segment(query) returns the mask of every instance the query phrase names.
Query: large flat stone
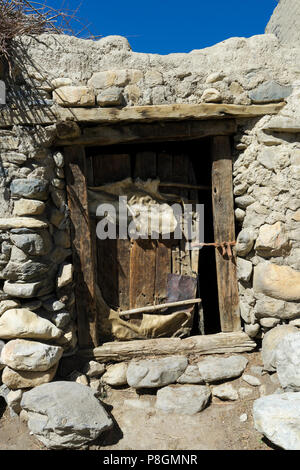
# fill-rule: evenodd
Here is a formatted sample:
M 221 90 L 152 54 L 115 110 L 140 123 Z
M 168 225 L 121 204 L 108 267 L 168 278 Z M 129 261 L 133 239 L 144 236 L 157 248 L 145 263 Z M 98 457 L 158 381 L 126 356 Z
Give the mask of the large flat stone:
M 253 407 L 253 415 L 255 427 L 258 432 L 260 432 L 276 445 L 286 450 L 300 450 L 300 392 L 295 393 L 287 393 L 265 396 L 255 401 Z
M 11 297 L 24 298 L 30 298 L 41 295 L 45 295 L 53 290 L 53 284 L 51 284 L 50 275 L 47 281 L 33 282 L 17 282 L 5 281 L 4 285 L 3 290 L 6 294 L 13 296 Z
M 54 377 L 57 371 L 58 363 L 48 370 L 43 372 L 27 371 L 16 371 L 7 367 L 3 370 L 2 375 L 2 381 L 9 389 L 13 390 L 36 387 L 36 386 L 50 382 Z
M 284 338 L 286 336 L 292 333 L 295 334 L 299 331 L 295 326 L 287 325 L 280 325 L 267 332 L 264 336 L 262 343 L 262 358 L 265 370 L 270 371 L 276 371 L 276 349 L 279 344 Z
M 9 341 L 2 350 L 0 360 L 7 366 L 15 370 L 27 371 L 37 371 L 42 372 L 48 370 L 56 364 L 60 359 L 63 353 L 63 348 L 56 346 L 48 345 L 40 342 L 18 339 Z
M 73 382 L 53 382 L 53 383 L 42 385 L 24 393 L 21 402 L 22 409 L 27 411 L 28 415 L 28 426 L 33 435 L 38 439 L 47 447 L 53 449 L 76 449 L 99 437 L 103 432 L 109 429 L 113 426 L 112 420 L 99 402 L 95 397 L 95 393 L 89 387 Z
M 53 98 L 57 104 L 64 107 L 73 106 L 78 106 L 82 107 L 87 106 L 95 106 L 95 95 L 93 91 L 90 87 L 82 86 L 63 86 L 53 92 Z
M 22 228 L 37 229 L 44 229 L 48 227 L 48 223 L 41 220 L 36 219 L 28 217 L 16 217 L 12 218 L 0 218 L 0 230 L 6 230 Z
M 138 389 L 139 388 L 158 388 L 175 382 L 183 373 L 186 369 L 188 364 L 187 358 L 180 356 L 170 356 L 170 357 L 155 359 L 149 359 L 138 361 L 134 361 L 130 362 L 127 371 L 127 379 L 128 385 Z
M 236 355 L 225 358 L 223 357 L 208 357 L 200 361 L 198 365 L 200 375 L 204 381 L 208 383 L 231 379 L 232 378 L 239 377 L 243 372 L 248 364 L 248 360 L 244 356 L 240 355 Z
M 255 248 L 259 255 L 268 257 L 281 255 L 288 246 L 289 242 L 285 229 L 283 222 L 277 222 L 272 225 L 266 224 L 260 227 L 258 237 L 256 241 Z
M 51 251 L 52 245 L 52 240 L 50 235 L 48 231 L 44 230 L 39 233 L 23 234 L 11 234 L 11 240 L 14 244 L 16 246 L 23 251 L 29 255 L 38 256 L 42 256 L 46 255 Z
M 275 351 L 275 362 L 278 376 L 281 386 L 287 391 L 293 391 L 300 392 L 300 332 L 295 333 L 291 333 L 285 336 L 278 344 Z
M 255 292 L 264 294 L 276 299 L 290 301 L 300 301 L 300 272 L 299 272 L 288 266 L 279 266 L 268 262 L 258 264 L 254 269 L 254 280 L 253 284 Z
M 286 98 L 291 94 L 293 89 L 292 86 L 284 86 L 277 83 L 273 81 L 269 81 L 262 84 L 253 90 L 249 92 L 249 98 L 255 103 L 262 103 L 279 102 Z
M 49 184 L 46 180 L 36 179 L 23 179 L 22 178 L 13 180 L 10 186 L 11 196 L 17 196 L 22 197 L 30 199 L 37 199 L 46 200 L 48 196 L 48 190 Z
M 156 408 L 164 412 L 188 415 L 193 415 L 203 410 L 207 404 L 211 395 L 209 387 L 202 385 L 171 385 L 160 389 L 157 393 Z
M 45 208 L 45 203 L 37 200 L 23 199 L 14 202 L 14 210 L 13 214 L 16 216 L 33 215 L 40 215 L 44 212 Z
M 62 335 L 62 331 L 49 321 L 40 317 L 35 313 L 27 309 L 22 308 L 18 309 L 7 310 L 0 318 L 0 338 L 3 339 L 27 338 L 32 339 L 42 339 L 47 340 L 60 338 Z

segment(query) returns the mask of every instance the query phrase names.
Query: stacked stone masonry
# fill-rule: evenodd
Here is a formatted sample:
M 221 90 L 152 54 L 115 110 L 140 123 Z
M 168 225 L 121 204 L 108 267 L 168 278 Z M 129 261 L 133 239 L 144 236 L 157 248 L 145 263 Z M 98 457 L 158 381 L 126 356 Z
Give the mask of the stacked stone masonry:
M 64 154 L 56 145 L 57 139 L 76 138 L 84 133 L 85 122 L 61 122 L 59 118 L 65 109 L 75 110 L 80 118 L 88 109 L 121 108 L 143 105 L 218 103 L 242 105 L 281 103 L 286 104 L 277 115 L 237 119 L 238 131 L 234 138 L 234 161 L 233 170 L 236 220 L 239 226 L 236 249 L 238 270 L 241 315 L 245 332 L 252 338 L 261 338 L 266 332 L 280 323 L 300 327 L 300 86 L 299 78 L 300 48 L 282 45 L 272 33 L 250 38 L 231 38 L 210 48 L 195 50 L 187 54 L 158 55 L 134 53 L 125 37 L 112 36 L 94 42 L 66 36 L 42 35 L 38 38 L 25 37 L 14 41 L 16 57 L 22 57 L 23 66 L 14 85 L 8 86 L 7 105 L 0 109 L 0 154 L 1 158 L 0 211 L 0 235 L 1 243 L 0 266 L 0 338 L 6 343 L 1 358 L 4 368 L 2 381 L 11 389 L 26 388 L 52 380 L 62 354 L 76 351 L 76 322 L 74 304 L 72 256 L 64 173 Z M 19 361 L 10 360 L 11 351 L 18 351 Z M 29 354 L 34 354 L 35 360 L 28 362 Z

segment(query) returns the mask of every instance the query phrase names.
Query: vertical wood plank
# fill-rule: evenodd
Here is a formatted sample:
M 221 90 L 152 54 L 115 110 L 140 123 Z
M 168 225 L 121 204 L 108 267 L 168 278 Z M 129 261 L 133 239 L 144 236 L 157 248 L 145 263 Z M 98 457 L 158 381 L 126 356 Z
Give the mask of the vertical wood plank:
M 95 271 L 91 231 L 88 209 L 88 204 L 86 172 L 86 161 L 84 148 L 80 146 L 65 147 L 65 154 L 66 166 L 65 164 L 68 201 L 71 222 L 72 242 L 75 285 L 75 289 L 78 329 L 78 340 L 80 348 L 95 347 L 98 345 L 97 324 L 97 316 L 95 296 Z
M 230 141 L 229 137 L 219 136 L 213 138 L 212 149 L 212 156 L 213 160 L 212 171 L 212 189 L 213 211 L 215 242 L 234 241 L 235 237 L 234 207 L 233 196 L 232 173 L 232 162 Z M 216 249 L 216 260 L 219 303 L 221 326 L 223 332 L 239 331 L 241 327 L 239 307 L 239 302 L 238 287 L 236 269 L 236 258 L 223 257 L 220 251 Z
M 168 276 L 171 272 L 171 247 L 169 242 L 160 240 L 157 240 L 156 257 L 156 265 L 155 288 L 155 304 L 163 303 L 167 297 L 167 282 Z
M 94 185 L 97 186 L 123 180 L 131 175 L 131 170 L 130 155 L 126 154 L 101 154 L 93 157 L 94 179 Z
M 147 180 L 148 178 L 155 179 L 156 177 L 156 153 L 154 152 L 137 152 L 136 157 L 134 175 L 135 178 L 139 177 L 142 180 Z
M 142 240 L 134 240 L 131 248 L 130 265 L 130 308 L 136 308 L 154 304 L 155 285 L 156 263 L 156 258 L 155 241 L 149 240 Z

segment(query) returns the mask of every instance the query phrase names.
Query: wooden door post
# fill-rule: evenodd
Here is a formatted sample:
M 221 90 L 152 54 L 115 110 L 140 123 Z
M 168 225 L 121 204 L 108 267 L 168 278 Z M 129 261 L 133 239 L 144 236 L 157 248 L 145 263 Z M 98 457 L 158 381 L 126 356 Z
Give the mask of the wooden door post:
M 232 167 L 232 161 L 230 139 L 228 136 L 217 136 L 213 138 L 212 149 L 212 191 L 213 211 L 215 242 L 235 241 L 234 203 L 233 198 Z M 238 286 L 236 268 L 236 257 L 229 258 L 227 255 L 223 256 L 221 251 L 216 248 L 216 260 L 218 291 L 219 307 L 222 332 L 240 331 L 241 327 Z
M 88 207 L 87 185 L 86 174 L 86 161 L 84 147 L 78 146 L 65 147 L 64 153 L 65 157 L 65 167 L 67 187 L 68 204 L 70 212 L 72 240 L 73 259 L 78 330 L 78 342 L 81 349 L 98 346 L 97 317 L 95 290 L 96 281 L 94 250 L 92 243 L 93 237 L 92 238 Z

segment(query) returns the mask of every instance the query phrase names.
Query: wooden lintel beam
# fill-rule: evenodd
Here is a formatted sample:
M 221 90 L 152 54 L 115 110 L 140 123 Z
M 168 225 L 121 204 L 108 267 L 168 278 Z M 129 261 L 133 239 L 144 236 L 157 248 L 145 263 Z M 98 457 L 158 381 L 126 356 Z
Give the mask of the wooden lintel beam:
M 142 143 L 166 141 L 187 140 L 204 138 L 216 135 L 232 135 L 236 133 L 237 126 L 235 120 L 230 119 L 224 120 L 188 121 L 148 123 L 133 123 L 129 125 L 120 125 L 88 127 L 84 129 L 82 135 L 74 139 L 56 141 L 56 146 L 77 145 L 82 145 L 89 146 L 94 145 L 101 146 L 105 146 L 138 142 Z
M 120 362 L 126 360 L 151 357 L 156 356 L 161 357 L 174 354 L 185 355 L 199 354 L 201 355 L 248 352 L 253 351 L 257 344 L 245 333 L 241 331 L 240 332 L 224 333 L 209 335 L 202 335 L 191 337 L 185 339 L 175 338 L 166 338 L 120 342 L 114 342 L 106 343 L 94 349 L 79 351 L 79 355 L 89 358 L 93 358 L 100 362 Z
M 285 102 L 260 105 L 246 105 L 220 104 L 210 103 L 136 106 L 120 108 L 103 108 L 99 107 L 87 108 L 64 108 L 57 105 L 47 106 L 37 106 L 29 108 L 12 108 L 6 107 L 0 110 L 0 128 L 10 127 L 14 125 L 50 125 L 60 121 L 71 120 L 79 123 L 104 124 L 110 124 L 132 122 L 149 122 L 171 120 L 202 120 L 222 118 L 250 118 L 259 116 L 276 114 L 285 106 Z
M 83 123 L 98 123 L 111 124 L 131 122 L 150 122 L 172 120 L 203 120 L 221 118 L 248 118 L 271 114 L 276 114 L 285 106 L 285 102 L 261 105 L 246 105 L 224 104 L 207 103 L 195 104 L 148 105 L 146 106 L 130 106 L 122 108 L 64 108 L 56 106 L 55 113 L 59 120 L 72 120 Z

